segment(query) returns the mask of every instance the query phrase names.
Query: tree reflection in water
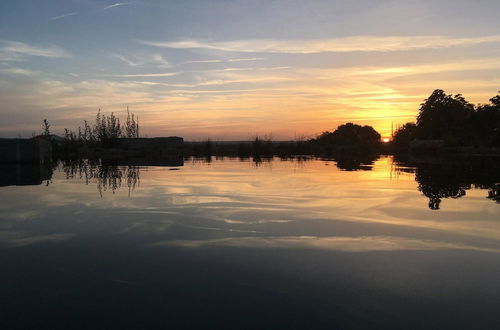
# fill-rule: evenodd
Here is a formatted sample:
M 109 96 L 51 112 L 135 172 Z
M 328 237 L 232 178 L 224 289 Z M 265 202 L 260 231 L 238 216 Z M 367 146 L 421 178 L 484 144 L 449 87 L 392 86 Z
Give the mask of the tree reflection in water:
M 415 176 L 415 180 L 419 183 L 418 188 L 425 196 L 429 198 L 429 209 L 436 210 L 440 209 L 441 198 L 459 198 L 466 195 L 466 190 L 470 189 L 471 185 L 468 181 L 466 177 L 462 176 L 463 173 L 451 166 L 427 166 L 417 166 Z
M 368 171 L 372 170 L 374 162 L 380 157 L 380 155 L 374 154 L 368 153 L 370 154 L 361 154 L 357 153 L 357 154 L 350 155 L 342 154 L 337 156 L 333 158 L 336 162 L 336 166 L 340 169 L 346 171 L 357 171 L 359 170 Z
M 490 199 L 500 204 L 500 163 L 496 157 L 490 158 L 487 157 L 452 160 L 433 159 L 433 162 L 423 162 L 420 160 L 401 160 L 396 157 L 395 162 L 397 165 L 407 169 L 413 167 L 415 170 L 415 179 L 418 183 L 418 190 L 422 192 L 425 196 L 429 198 L 429 208 L 433 210 L 439 210 L 441 202 L 443 198 L 459 198 L 466 195 L 466 191 L 472 188 L 476 188 L 488 190 L 486 198 Z
M 460 198 L 466 195 L 467 190 L 475 188 L 488 190 L 487 198 L 500 203 L 500 163 L 497 158 L 484 157 L 461 159 L 443 159 L 439 157 L 423 158 L 408 158 L 408 155 L 396 155 L 393 159 L 393 170 L 399 172 L 414 173 L 418 185 L 417 189 L 429 199 L 428 207 L 433 210 L 439 210 L 443 198 Z M 344 153 L 323 160 L 335 162 L 336 167 L 344 171 L 372 171 L 374 162 L 381 156 L 376 154 L 348 153 Z M 276 158 L 249 157 L 240 159 L 240 161 L 251 161 L 256 168 L 268 163 L 270 168 Z M 318 159 L 314 157 L 295 156 L 280 159 L 284 161 L 292 161 L 305 168 L 307 161 Z M 210 164 L 213 158 L 192 158 L 193 163 L 198 162 Z M 224 157 L 217 160 L 223 161 Z
M 429 199 L 428 207 L 433 210 L 439 210 L 443 198 L 460 198 L 466 195 L 467 190 L 475 188 L 488 190 L 486 198 L 496 202 L 500 204 L 500 163 L 497 158 L 480 157 L 456 160 L 446 160 L 436 157 L 425 159 L 420 158 L 408 159 L 408 157 L 394 156 L 393 163 L 393 171 L 400 172 L 414 173 L 418 186 L 418 190 Z M 140 166 L 134 165 L 123 166 L 111 165 L 104 165 L 100 163 L 87 160 L 63 161 L 60 165 L 66 179 L 78 178 L 88 184 L 95 184 L 101 197 L 105 191 L 111 191 L 113 194 L 125 184 L 130 195 L 140 183 Z M 359 170 L 370 171 L 374 162 L 379 156 L 375 155 L 356 156 L 342 155 L 333 159 L 338 168 L 345 171 L 355 171 Z M 240 161 L 251 161 L 256 168 L 266 164 L 272 166 L 273 158 L 241 158 Z M 311 157 L 291 157 L 280 160 L 287 161 L 293 160 L 301 167 L 305 167 L 307 162 L 317 158 Z M 190 159 L 194 164 L 199 162 L 210 164 L 213 160 L 209 158 L 196 158 Z M 7 170 L 7 178 L 13 177 L 19 170 Z M 7 182 L 3 185 L 14 184 L 20 184 L 19 178 L 11 182 Z M 50 170 L 50 175 L 43 178 L 49 182 L 52 173 Z M 36 179 L 32 184 L 40 184 L 40 179 Z M 215 159 L 222 162 L 224 159 Z
M 491 199 L 497 202 L 498 203 L 500 203 L 500 183 L 498 183 L 494 185 L 488 193 L 488 197 L 487 198 Z
M 86 185 L 92 184 L 96 184 L 100 195 L 102 197 L 104 191 L 111 190 L 114 195 L 116 190 L 121 188 L 124 180 L 128 189 L 128 196 L 140 183 L 140 166 L 131 166 L 103 165 L 99 163 L 86 160 L 76 160 L 74 161 L 66 161 L 62 163 L 63 172 L 65 173 L 66 179 L 77 178 L 84 180 Z

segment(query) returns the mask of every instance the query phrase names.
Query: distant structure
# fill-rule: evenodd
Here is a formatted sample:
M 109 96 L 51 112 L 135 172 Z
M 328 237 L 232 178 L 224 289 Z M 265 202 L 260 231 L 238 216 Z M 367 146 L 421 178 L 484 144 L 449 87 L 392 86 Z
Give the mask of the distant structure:
M 0 139 L 0 163 L 47 163 L 51 161 L 52 157 L 52 148 L 50 142 L 43 138 L 33 138 L 31 139 Z
M 183 137 L 156 137 L 154 138 L 123 138 L 117 139 L 117 147 L 121 149 L 134 150 L 146 150 L 154 152 L 182 147 L 183 143 Z

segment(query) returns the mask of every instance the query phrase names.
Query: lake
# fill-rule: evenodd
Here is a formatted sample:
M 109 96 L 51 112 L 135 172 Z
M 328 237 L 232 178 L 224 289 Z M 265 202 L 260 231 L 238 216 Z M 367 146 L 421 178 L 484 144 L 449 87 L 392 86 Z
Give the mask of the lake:
M 92 329 L 193 328 L 380 329 L 500 329 L 500 172 L 498 159 L 466 161 L 419 161 L 383 156 L 367 160 L 335 159 L 190 159 L 165 164 L 103 165 L 81 160 L 51 167 L 3 166 L 0 193 L 0 328 L 5 329 Z

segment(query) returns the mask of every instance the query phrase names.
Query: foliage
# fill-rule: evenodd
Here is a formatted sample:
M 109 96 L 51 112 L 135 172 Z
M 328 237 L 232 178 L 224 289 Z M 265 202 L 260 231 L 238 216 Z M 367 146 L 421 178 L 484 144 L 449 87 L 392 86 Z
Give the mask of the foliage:
M 498 95 L 490 99 L 491 104 L 481 105 L 477 107 L 471 122 L 475 144 L 488 147 L 500 147 L 500 93 Z
M 79 125 L 77 133 L 67 128 L 64 129 L 64 138 L 69 141 L 78 141 L 86 143 L 95 142 L 100 142 L 104 144 L 108 144 L 116 139 L 125 137 L 130 138 L 139 138 L 139 127 L 138 118 L 127 109 L 127 119 L 125 127 L 121 126 L 119 118 L 115 116 L 113 112 L 109 115 L 101 114 L 101 110 L 99 109 L 96 116 L 95 123 L 93 126 L 89 124 L 87 120 L 84 120 L 83 128 Z M 50 126 L 46 118 L 43 122 L 44 131 L 43 135 L 50 135 Z
M 439 139 L 447 141 L 450 144 L 463 144 L 468 139 L 468 123 L 474 112 L 474 106 L 463 98 L 460 94 L 452 95 L 448 95 L 442 90 L 436 89 L 422 104 L 417 119 L 416 137 L 420 139 Z
M 363 126 L 351 123 L 347 123 L 339 126 L 334 132 L 325 131 L 319 137 L 315 139 L 316 144 L 323 146 L 350 146 L 371 149 L 379 146 L 381 135 L 372 127 L 367 125 Z
M 44 132 L 43 130 L 43 135 L 47 137 L 50 136 L 51 132 L 50 134 L 50 124 L 49 124 L 47 119 L 44 119 L 43 122 L 43 126 Z
M 104 143 L 104 144 L 108 144 L 117 139 L 121 136 L 121 130 L 119 118 L 115 117 L 113 111 L 110 116 L 101 115 L 100 108 L 96 116 L 96 121 L 94 129 L 94 136 L 97 138 L 95 139 Z
M 273 148 L 272 137 L 267 135 L 266 135 L 262 138 L 257 135 L 252 142 L 252 150 L 253 156 L 265 156 L 269 157 L 273 155 Z
M 417 119 L 417 124 L 415 132 L 415 137 L 419 139 L 437 139 L 444 140 L 448 146 L 471 146 L 500 147 L 500 94 L 490 99 L 490 104 L 475 106 L 464 99 L 460 94 L 452 95 L 447 95 L 444 91 L 437 89 L 422 104 Z
M 415 139 L 416 131 L 416 124 L 409 122 L 399 128 L 393 133 L 392 140 L 393 145 L 398 148 L 407 148 L 409 145 L 411 141 Z
M 84 120 L 83 127 L 79 126 L 76 132 L 72 131 L 71 129 L 65 128 L 63 134 L 63 142 L 56 138 L 51 140 L 54 153 L 64 155 L 64 157 L 77 157 L 80 155 L 83 147 L 87 151 L 99 146 L 108 147 L 116 146 L 118 139 L 126 137 L 135 138 L 139 138 L 139 124 L 136 116 L 127 109 L 127 119 L 125 127 L 121 126 L 119 118 L 112 113 L 109 115 L 102 114 L 100 108 L 96 116 L 94 125 L 90 124 L 87 120 Z M 49 125 L 47 119 L 44 119 L 43 123 L 44 133 L 45 137 L 50 135 Z
M 94 137 L 93 130 L 86 120 L 84 120 L 84 127 L 82 131 L 79 126 L 79 139 L 85 142 L 90 142 L 94 141 Z
M 138 118 L 139 117 L 135 118 L 133 112 L 131 115 L 127 106 L 127 116 L 126 125 L 124 128 L 124 137 L 131 138 L 138 138 L 139 136 L 139 123 Z

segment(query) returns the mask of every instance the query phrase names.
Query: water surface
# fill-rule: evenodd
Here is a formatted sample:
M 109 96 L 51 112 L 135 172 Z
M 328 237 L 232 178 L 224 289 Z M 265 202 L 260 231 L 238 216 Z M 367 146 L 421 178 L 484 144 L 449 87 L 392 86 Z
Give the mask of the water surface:
M 423 163 L 395 162 L 392 157 L 382 157 L 374 161 L 353 163 L 340 160 L 274 160 L 259 161 L 232 159 L 187 160 L 173 166 L 108 166 L 77 162 L 52 168 L 4 167 L 0 190 L 0 239 L 2 328 L 286 328 L 414 328 L 419 329 L 500 328 L 500 213 L 498 172 L 489 164 Z

